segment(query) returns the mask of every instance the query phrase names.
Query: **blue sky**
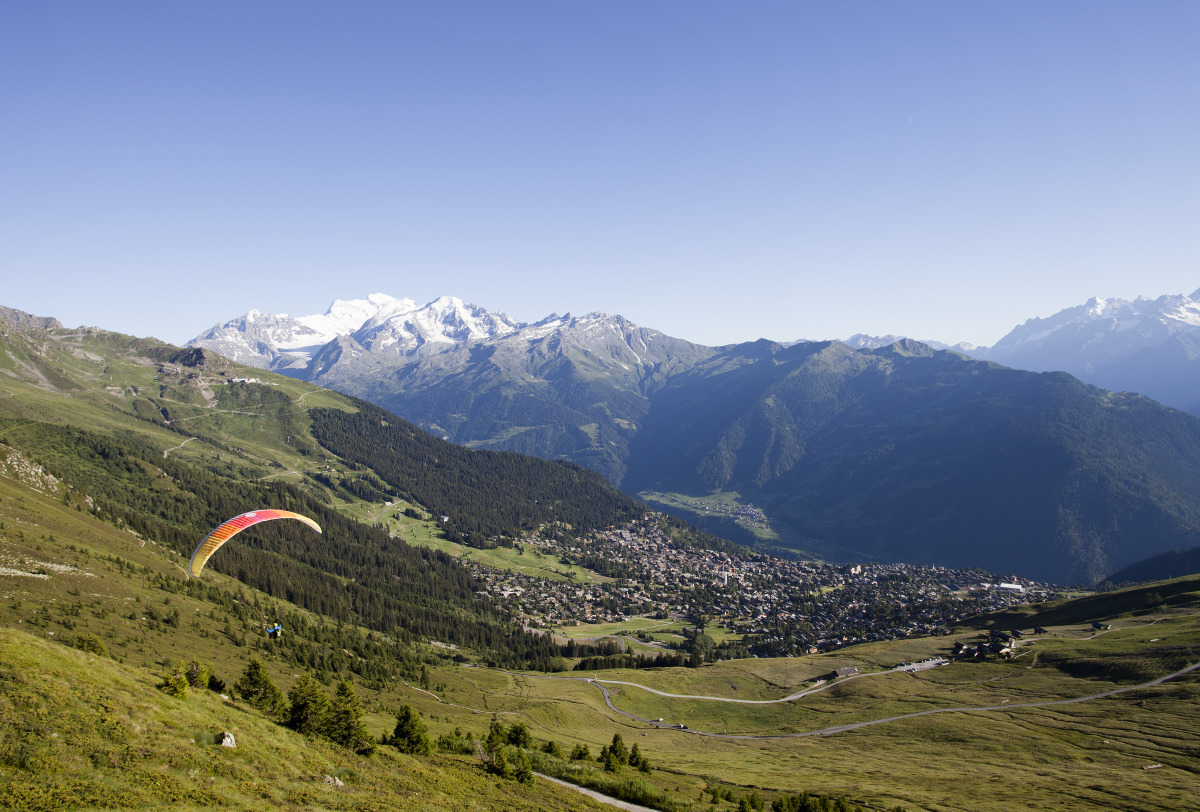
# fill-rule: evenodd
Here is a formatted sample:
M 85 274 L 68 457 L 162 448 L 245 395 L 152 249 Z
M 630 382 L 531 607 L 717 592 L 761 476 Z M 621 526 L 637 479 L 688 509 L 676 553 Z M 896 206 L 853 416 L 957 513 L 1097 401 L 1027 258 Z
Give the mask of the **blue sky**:
M 256 309 L 305 315 L 377 291 L 425 302 L 449 294 L 530 322 L 553 313 L 605 311 L 701 344 L 844 337 L 857 332 L 990 344 L 1028 317 L 1045 316 L 1090 298 L 1189 293 L 1200 286 L 1200 4 L 1190 1 L 1145 3 L 451 2 L 6 3 L 0 16 L 0 305 L 181 343 L 213 324 Z

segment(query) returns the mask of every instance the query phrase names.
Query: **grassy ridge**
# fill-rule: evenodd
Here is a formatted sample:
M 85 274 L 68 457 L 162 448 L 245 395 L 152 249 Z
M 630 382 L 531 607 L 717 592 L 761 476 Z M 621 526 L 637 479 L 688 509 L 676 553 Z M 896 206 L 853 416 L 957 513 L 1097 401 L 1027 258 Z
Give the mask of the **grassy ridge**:
M 594 809 L 598 806 L 571 792 L 539 784 L 531 789 L 489 778 L 473 759 L 444 754 L 427 759 L 405 757 L 385 747 L 369 760 L 329 744 L 297 736 L 240 703 L 231 704 L 208 692 L 194 691 L 182 702 L 154 689 L 171 664 L 197 658 L 230 684 L 252 656 L 262 659 L 273 680 L 286 691 L 305 668 L 295 661 L 296 653 L 314 649 L 330 674 L 354 679 L 374 735 L 390 731 L 398 704 L 429 695 L 406 685 L 419 681 L 423 664 L 437 675 L 440 663 L 451 662 L 432 651 L 410 650 L 408 663 L 391 658 L 373 634 L 310 615 L 215 572 L 205 578 L 207 589 L 195 594 L 179 589 L 184 582 L 175 552 L 130 534 L 7 475 L 0 480 L 0 807 L 53 810 L 83 806 L 158 809 L 221 806 L 246 809 L 308 808 L 355 809 Z M 108 655 L 99 656 L 65 647 L 86 635 L 102 644 Z M 287 634 L 277 643 L 261 632 L 265 621 L 283 617 Z M 232 751 L 212 745 L 214 732 L 233 731 L 239 747 Z M 481 736 L 490 716 L 471 714 L 466 728 Z M 335 790 L 323 784 L 326 773 L 344 780 L 345 788 Z M 371 677 L 381 665 L 391 671 L 385 681 Z

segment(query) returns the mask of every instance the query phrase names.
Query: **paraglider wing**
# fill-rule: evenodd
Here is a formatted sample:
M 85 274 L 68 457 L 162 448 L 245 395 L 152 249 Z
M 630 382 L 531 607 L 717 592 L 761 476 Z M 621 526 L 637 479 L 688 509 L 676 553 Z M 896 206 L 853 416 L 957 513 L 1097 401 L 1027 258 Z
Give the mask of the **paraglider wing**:
M 198 546 L 193 553 L 190 564 L 190 573 L 192 577 L 199 577 L 201 571 L 212 554 L 231 538 L 244 529 L 262 522 L 277 519 L 295 519 L 303 522 L 321 534 L 321 529 L 317 523 L 308 517 L 289 511 L 270 509 L 264 509 L 245 513 L 226 521 L 211 532 Z

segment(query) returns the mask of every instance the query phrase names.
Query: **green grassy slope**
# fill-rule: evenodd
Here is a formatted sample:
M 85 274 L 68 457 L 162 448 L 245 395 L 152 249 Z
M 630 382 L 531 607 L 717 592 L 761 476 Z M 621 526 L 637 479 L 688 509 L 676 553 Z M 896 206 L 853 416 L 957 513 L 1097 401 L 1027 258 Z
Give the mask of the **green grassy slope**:
M 253 810 L 302 809 L 510 810 L 584 810 L 601 808 L 573 792 L 539 780 L 533 788 L 492 779 L 465 757 L 439 756 L 424 758 L 404 755 L 386 747 L 367 759 L 330 743 L 293 733 L 245 706 L 206 691 L 193 691 L 183 700 L 155 690 L 155 678 L 143 670 L 120 665 L 107 658 L 68 649 L 26 633 L 0 629 L 0 808 L 50 811 L 73 808 L 186 809 L 213 807 Z M 218 734 L 228 731 L 235 735 L 235 749 L 217 745 Z M 340 779 L 342 787 L 326 784 L 325 776 Z
M 933 709 L 999 706 L 1000 710 L 953 712 L 896 721 L 828 736 L 776 739 L 712 739 L 687 731 L 645 730 L 648 749 L 671 748 L 673 765 L 689 773 L 716 775 L 745 784 L 797 791 L 845 792 L 870 803 L 936 810 L 1043 809 L 1198 809 L 1193 790 L 1200 767 L 1195 732 L 1200 724 L 1200 682 L 1195 672 L 1161 685 L 1077 704 L 1003 709 L 1007 706 L 1088 696 L 1149 681 L 1200 659 L 1200 579 L 1190 580 L 1187 600 L 1108 616 L 1112 628 L 1097 632 L 1077 619 L 1092 616 L 1086 604 L 1071 623 L 1052 627 L 1010 661 L 961 662 L 919 673 L 879 673 L 902 662 L 949 654 L 953 641 L 978 639 L 978 631 L 852 647 L 833 655 L 775 660 L 742 660 L 689 670 L 602 672 L 591 675 L 603 680 L 627 681 L 673 693 L 762 700 L 789 696 L 839 667 L 856 666 L 872 676 L 851 679 L 791 703 L 752 705 L 658 696 L 632 686 L 610 685 L 617 707 L 643 717 L 685 724 L 693 731 L 749 735 L 788 735 Z M 603 707 L 598 695 L 590 697 L 579 686 L 537 681 L 526 692 L 529 708 L 539 708 L 550 697 L 571 697 Z
M 206 573 L 203 586 L 184 580 L 176 552 L 111 525 L 45 491 L 52 485 L 29 466 L 19 471 L 11 463 L 0 470 L 0 807 L 21 809 L 225 807 L 239 809 L 318 808 L 343 809 L 593 809 L 597 806 L 569 791 L 538 783 L 533 789 L 490 778 L 473 758 L 449 755 L 413 759 L 385 747 L 368 759 L 329 743 L 297 736 L 243 703 L 224 701 L 213 692 L 194 690 L 182 701 L 155 688 L 174 664 L 196 658 L 231 685 L 253 656 L 263 661 L 272 679 L 286 692 L 298 673 L 314 673 L 327 682 L 343 677 L 353 679 L 373 735 L 389 732 L 400 703 L 428 695 L 414 686 L 423 670 L 452 662 L 431 648 L 390 645 L 376 634 L 315 615 L 251 589 L 218 572 Z M 283 618 L 286 635 L 276 643 L 262 633 L 266 621 Z M 233 731 L 239 745 L 235 751 L 213 745 L 214 732 Z M 489 715 L 481 714 L 465 726 L 479 736 L 485 732 Z M 102 647 L 103 657 L 73 648 L 84 643 Z M 325 774 L 343 779 L 345 788 L 326 787 Z
M 326 500 L 349 502 L 405 498 L 435 512 L 452 514 L 452 526 L 461 531 L 511 536 L 546 522 L 563 521 L 584 529 L 607 525 L 641 513 L 644 508 L 589 470 L 514 454 L 478 453 L 436 439 L 377 407 L 289 378 L 238 365 L 212 353 L 99 331 L 7 330 L 0 337 L 0 379 L 0 414 L 94 431 L 128 433 L 168 455 L 239 480 L 281 481 L 320 491 Z

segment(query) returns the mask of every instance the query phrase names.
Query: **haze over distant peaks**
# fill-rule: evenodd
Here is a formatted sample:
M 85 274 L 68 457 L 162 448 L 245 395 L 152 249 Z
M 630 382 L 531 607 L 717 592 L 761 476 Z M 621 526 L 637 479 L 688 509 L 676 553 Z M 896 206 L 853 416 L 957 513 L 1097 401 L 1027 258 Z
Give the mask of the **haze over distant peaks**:
M 214 327 L 188 344 L 211 348 L 240 362 L 311 380 L 358 377 L 371 368 L 390 368 L 400 359 L 414 359 L 508 339 L 526 347 L 552 336 L 570 336 L 568 343 L 592 342 L 579 330 L 587 324 L 598 325 L 610 333 L 636 330 L 643 337 L 625 342 L 619 352 L 625 370 L 649 358 L 662 358 L 652 351 L 646 359 L 637 342 L 668 340 L 662 333 L 633 325 L 621 317 L 595 313 L 582 317 L 552 315 L 531 325 L 452 297 L 442 297 L 420 307 L 412 300 L 374 292 L 364 299 L 336 300 L 324 314 L 295 317 L 252 312 Z M 1200 289 L 1190 295 L 1177 294 L 1131 300 L 1096 298 L 1046 318 L 1030 318 L 990 348 L 922 339 L 922 344 L 1029 371 L 1064 371 L 1094 385 L 1113 390 L 1136 392 L 1200 416 Z M 840 342 L 860 351 L 874 351 L 904 340 L 900 336 L 858 333 Z M 712 349 L 669 338 L 676 350 L 688 345 L 688 355 L 703 355 Z M 598 358 L 614 350 L 591 347 L 572 356 Z
M 862 333 L 858 333 L 840 342 L 855 349 L 876 350 L 906 340 L 907 337 L 889 334 L 884 336 L 872 336 Z M 973 344 L 962 342 L 955 344 L 947 344 L 939 341 L 923 339 L 915 339 L 920 342 L 936 350 L 951 350 L 969 355 L 980 349 Z
M 1051 345 L 1056 344 L 1065 349 L 1071 348 L 1083 331 L 1094 341 L 1087 342 L 1095 355 L 1100 344 L 1106 345 L 1109 360 L 1123 348 L 1131 352 L 1139 348 L 1156 345 L 1165 338 L 1183 332 L 1193 332 L 1200 329 L 1200 289 L 1190 295 L 1166 295 L 1151 299 L 1143 296 L 1131 301 L 1093 297 L 1081 305 L 1063 310 L 1047 318 L 1032 318 L 1015 328 L 988 351 L 989 355 L 1003 354 L 1011 357 L 1040 347 L 1043 356 Z M 1117 335 L 1122 339 L 1116 343 L 1109 339 Z
M 1117 391 L 1135 391 L 1180 409 L 1200 415 L 1200 289 L 1189 295 L 1166 295 L 1153 299 L 1142 296 L 1132 301 L 1094 297 L 1081 305 L 1066 309 L 1050 317 L 1029 319 L 990 348 L 980 348 L 973 356 L 1009 366 L 1033 371 L 1064 370 L 1086 382 Z

